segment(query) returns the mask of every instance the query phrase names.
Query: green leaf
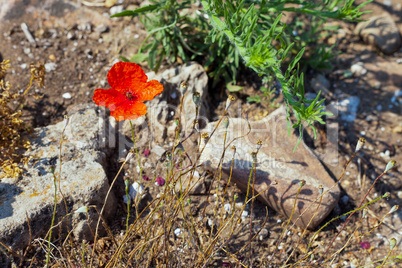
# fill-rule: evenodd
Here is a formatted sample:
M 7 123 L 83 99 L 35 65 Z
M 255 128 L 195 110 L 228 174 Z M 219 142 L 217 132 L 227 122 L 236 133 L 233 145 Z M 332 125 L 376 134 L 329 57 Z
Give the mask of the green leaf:
M 247 97 L 247 102 L 250 102 L 248 103 L 253 102 L 260 103 L 261 101 L 261 100 L 260 96 L 249 96 L 251 97 Z
M 126 10 L 122 12 L 115 14 L 111 16 L 112 18 L 115 17 L 134 16 L 139 15 L 139 13 L 144 13 L 148 12 L 153 11 L 159 7 L 159 4 L 154 4 L 156 5 L 150 5 L 138 8 L 139 9 L 131 10 Z
M 119 56 L 122 61 L 125 62 L 129 62 L 131 61 L 127 58 L 121 55 Z
M 228 90 L 228 91 L 233 92 L 237 92 L 243 89 L 245 87 L 234 85 L 232 84 L 234 83 L 230 83 L 226 84 L 226 86 Z
M 128 61 L 139 64 L 140 63 L 141 63 L 148 59 L 148 55 L 144 53 L 140 53 L 133 55 L 130 59 L 130 60 Z

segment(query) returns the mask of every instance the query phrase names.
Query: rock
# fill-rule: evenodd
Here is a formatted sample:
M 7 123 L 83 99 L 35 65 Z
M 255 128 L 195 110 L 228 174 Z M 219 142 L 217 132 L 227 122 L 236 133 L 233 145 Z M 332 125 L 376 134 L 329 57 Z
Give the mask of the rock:
M 61 96 L 65 99 L 71 99 L 72 97 L 70 93 L 67 92 L 65 93 Z
M 51 72 L 55 70 L 56 70 L 57 65 L 55 64 L 57 63 L 50 62 L 52 63 L 47 63 L 45 64 L 45 68 L 46 72 Z
M 96 32 L 100 34 L 108 32 L 110 29 L 108 25 L 101 24 L 101 25 L 96 26 L 95 31 Z
M 175 186 L 175 192 L 179 194 L 185 191 L 188 191 L 186 190 L 188 187 L 189 192 L 187 192 L 191 195 L 197 195 L 204 194 L 208 191 L 207 190 L 205 183 L 205 179 L 204 177 L 200 177 L 198 172 L 195 172 L 194 176 L 189 176 L 192 174 L 188 173 L 188 176 L 182 178 L 181 181 L 178 181 Z
M 208 77 L 202 66 L 195 62 L 191 62 L 180 66 L 167 70 L 159 74 L 152 72 L 147 74 L 149 80 L 158 80 L 163 84 L 164 90 L 161 94 L 157 96 L 151 101 L 146 103 L 148 113 L 140 120 L 145 120 L 138 123 L 136 121 L 140 119 L 132 120 L 135 133 L 140 133 L 145 131 L 143 135 L 145 142 L 149 141 L 154 145 L 164 146 L 173 141 L 174 133 L 174 119 L 178 118 L 180 104 L 181 94 L 179 90 L 181 82 L 188 80 L 188 89 L 184 96 L 181 117 L 181 128 L 186 135 L 191 132 L 193 122 L 195 118 L 195 105 L 192 100 L 194 91 L 200 93 L 200 98 L 199 119 L 200 123 L 207 122 L 207 116 L 208 106 L 206 101 L 206 97 L 208 82 Z M 123 121 L 123 134 L 131 138 L 131 129 L 129 120 Z
M 131 205 L 134 201 L 136 203 L 142 200 L 145 196 L 143 193 L 144 193 L 144 187 L 140 184 L 137 182 L 132 183 L 134 184 L 130 184 L 130 185 L 128 188 L 128 195 L 130 199 L 130 200 Z M 124 194 L 123 197 L 123 201 L 126 205 L 128 200 L 126 194 Z M 137 199 L 136 199 L 138 195 L 139 200 Z
M 109 10 L 110 15 L 115 15 L 113 14 L 121 13 L 123 11 L 124 7 L 121 5 L 117 5 L 119 6 L 114 6 L 110 8 L 110 12 Z
M 359 77 L 363 76 L 367 73 L 367 69 L 365 69 L 363 64 L 362 62 L 358 62 L 358 63 L 352 65 L 351 67 L 351 71 L 355 77 Z
M 398 133 L 398 134 L 402 133 L 402 124 L 400 123 L 399 125 L 395 126 L 392 130 L 393 133 Z
M 357 96 L 352 96 L 350 97 L 342 100 L 338 102 L 339 101 L 334 101 L 329 104 L 329 109 L 332 111 L 336 111 L 341 114 L 340 115 L 342 120 L 349 122 L 353 122 L 356 120 L 356 116 L 360 100 Z
M 313 89 L 317 94 L 321 91 L 322 94 L 326 96 L 331 96 L 333 95 L 331 91 L 330 93 L 330 83 L 328 79 L 323 75 L 322 74 L 318 74 L 316 77 L 311 80 L 310 84 Z
M 27 216 L 29 220 L 33 239 L 45 236 L 51 224 L 54 204 L 54 180 L 50 168 L 54 165 L 55 175 L 59 179 L 60 162 L 59 157 L 59 144 L 64 122 L 58 124 L 35 129 L 34 134 L 30 139 L 33 148 L 25 154 L 32 157 L 23 176 L 17 179 L 13 178 L 3 178 L 0 183 L 0 240 L 14 250 L 24 248 L 28 245 L 30 236 L 28 227 Z M 84 239 L 92 240 L 93 236 L 88 224 L 87 217 L 73 212 L 82 206 L 95 205 L 100 212 L 105 200 L 106 194 L 109 188 L 108 178 L 105 172 L 105 167 L 107 163 L 105 148 L 101 148 L 103 139 L 102 132 L 105 127 L 105 121 L 99 116 L 94 108 L 86 108 L 71 115 L 68 125 L 65 130 L 61 156 L 62 161 L 60 187 L 67 203 L 68 212 L 65 211 L 65 205 L 57 182 L 57 205 L 55 225 L 68 213 L 72 214 L 68 217 L 69 226 L 66 226 L 67 220 L 63 220 L 64 229 L 73 230 L 73 236 L 78 240 Z M 107 220 L 114 214 L 116 203 L 115 197 L 112 193 L 108 198 L 103 216 Z M 92 230 L 95 230 L 98 218 L 97 212 L 90 208 L 88 215 Z M 59 229 L 54 229 L 52 238 L 57 236 Z
M 254 190 L 260 200 L 284 216 L 290 217 L 294 204 L 300 181 L 305 179 L 306 183 L 300 192 L 292 219 L 298 226 L 305 228 L 315 212 L 318 211 L 308 228 L 314 228 L 326 217 L 337 204 L 340 194 L 340 188 L 336 186 L 324 196 L 321 205 L 317 208 L 319 197 L 319 185 L 323 186 L 325 191 L 336 184 L 314 154 L 302 141 L 293 154 L 292 152 L 299 138 L 293 131 L 290 137 L 287 131 L 286 110 L 283 106 L 263 119 L 255 122 L 251 122 L 251 133 L 245 137 L 236 140 L 229 146 L 236 145 L 236 152 L 231 179 L 243 192 L 247 192 L 247 185 L 253 161 L 251 153 L 256 150 L 257 141 L 261 140 L 263 144 L 258 154 L 258 159 Z M 201 156 L 200 162 L 204 168 L 213 172 L 218 167 L 219 159 L 222 154 L 224 127 L 220 126 L 208 142 Z M 247 122 L 243 119 L 237 118 L 230 119 L 227 141 L 231 141 L 236 137 L 240 137 L 248 132 Z M 223 175 L 227 180 L 230 170 L 233 152 L 228 148 L 223 161 Z M 209 123 L 206 129 L 211 132 L 216 123 Z M 302 212 L 308 210 L 299 218 Z
M 397 26 L 391 17 L 391 16 L 385 14 L 373 17 L 367 21 L 360 22 L 355 29 L 355 33 L 359 35 L 363 40 L 365 42 L 375 46 L 379 48 L 383 53 L 387 54 L 391 54 L 399 49 L 402 43 L 400 34 Z
M 391 97 L 391 102 L 393 103 L 397 103 L 397 101 L 402 104 L 402 90 L 396 90 L 392 98 Z

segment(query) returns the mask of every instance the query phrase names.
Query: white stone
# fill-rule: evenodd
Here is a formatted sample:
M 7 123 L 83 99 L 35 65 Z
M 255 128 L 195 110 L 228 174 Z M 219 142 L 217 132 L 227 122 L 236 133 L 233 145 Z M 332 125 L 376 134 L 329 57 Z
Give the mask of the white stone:
M 61 96 L 65 99 L 71 99 L 72 98 L 71 94 L 67 92 L 68 93 L 65 93 Z
M 124 8 L 123 5 L 119 5 L 111 7 L 109 11 L 110 15 L 114 15 L 115 14 L 120 13 L 122 12 Z
M 53 62 L 51 63 L 47 63 L 45 64 L 45 68 L 46 72 L 50 72 L 56 70 L 57 65 L 55 64 L 57 63 L 53 63 Z
M 359 62 L 357 63 L 352 65 L 351 68 L 351 72 L 357 77 L 363 76 L 367 73 L 367 69 L 365 69 L 363 63 Z

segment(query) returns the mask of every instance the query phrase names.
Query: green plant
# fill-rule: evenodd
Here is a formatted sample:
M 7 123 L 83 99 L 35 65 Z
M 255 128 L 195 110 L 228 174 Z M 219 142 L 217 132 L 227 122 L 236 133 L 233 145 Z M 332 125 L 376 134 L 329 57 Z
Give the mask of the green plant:
M 276 89 L 273 87 L 269 88 L 265 87 L 261 87 L 260 90 L 263 94 L 263 98 L 257 95 L 247 97 L 247 102 L 252 102 L 259 103 L 263 102 L 267 103 L 270 107 L 274 107 L 276 106 L 274 102 L 277 97 L 276 98 L 275 93 Z
M 310 55 L 314 51 L 319 54 L 307 60 L 308 64 L 315 68 L 325 68 L 330 67 L 331 50 L 321 45 L 311 46 L 321 38 L 327 29 L 323 27 L 323 22 L 327 19 L 354 21 L 358 20 L 364 12 L 359 9 L 371 1 L 368 1 L 356 7 L 353 6 L 354 0 L 317 1 L 291 0 L 281 0 L 269 1 L 263 0 L 249 1 L 241 0 L 237 1 L 205 0 L 201 1 L 204 15 L 196 15 L 192 17 L 185 12 L 190 8 L 191 1 L 155 1 L 151 5 L 113 15 L 113 17 L 147 15 L 140 17 L 149 33 L 138 54 L 129 60 L 134 61 L 148 59 L 148 65 L 156 71 L 165 57 L 171 62 L 175 61 L 179 55 L 184 61 L 203 55 L 205 68 L 214 68 L 209 71 L 215 82 L 220 78 L 224 78 L 227 84 L 236 81 L 237 72 L 241 67 L 241 63 L 255 71 L 259 76 L 275 77 L 280 85 L 287 105 L 289 128 L 290 132 L 290 106 L 294 112 L 297 122 L 291 126 L 299 129 L 301 142 L 303 123 L 313 128 L 316 138 L 316 130 L 313 125 L 315 121 L 324 124 L 322 117 L 331 113 L 322 112 L 324 100 L 319 101 L 319 93 L 316 99 L 312 100 L 304 98 L 304 76 L 299 66 L 305 51 Z M 307 28 L 298 20 L 289 25 L 293 28 L 287 29 L 286 25 L 280 22 L 281 16 L 285 11 L 312 17 L 311 27 Z M 296 31 L 301 31 L 300 35 L 291 34 Z M 150 36 L 154 39 L 149 42 Z M 294 59 L 289 61 L 289 56 Z

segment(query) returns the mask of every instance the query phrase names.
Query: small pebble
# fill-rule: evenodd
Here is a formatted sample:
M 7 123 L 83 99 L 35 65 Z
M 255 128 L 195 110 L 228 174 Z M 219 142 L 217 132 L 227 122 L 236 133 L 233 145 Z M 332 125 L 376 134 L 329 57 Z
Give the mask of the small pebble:
M 365 69 L 363 64 L 362 62 L 358 62 L 358 63 L 352 65 L 350 70 L 353 74 L 354 75 L 357 77 L 359 77 L 365 75 L 367 73 L 367 69 Z
M 174 233 L 176 236 L 180 236 L 183 232 L 180 228 L 176 228 L 174 231 Z
M 228 203 L 224 205 L 224 209 L 226 212 L 230 212 L 231 210 L 231 205 Z
M 45 67 L 46 72 L 50 72 L 55 70 L 57 66 L 55 63 L 47 63 L 46 62 Z
M 385 131 L 385 128 L 383 127 L 380 128 L 381 131 Z
M 61 96 L 65 99 L 71 99 L 72 98 L 71 94 L 67 92 L 68 93 L 65 93 Z
M 110 15 L 114 15 L 115 14 L 120 13 L 122 12 L 124 7 L 122 6 L 124 5 L 117 5 L 119 6 L 115 6 L 111 7 L 109 11 Z
M 242 217 L 243 218 L 247 218 L 249 214 L 249 212 L 245 210 L 242 212 L 241 218 Z
M 21 64 L 20 66 L 22 69 L 26 69 L 27 68 L 27 64 L 23 63 L 25 64 Z

